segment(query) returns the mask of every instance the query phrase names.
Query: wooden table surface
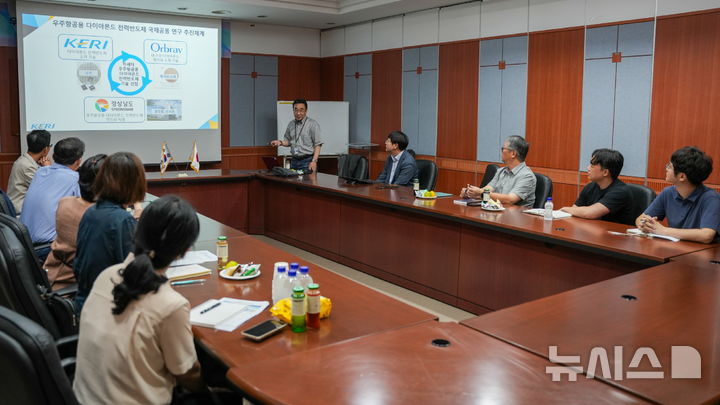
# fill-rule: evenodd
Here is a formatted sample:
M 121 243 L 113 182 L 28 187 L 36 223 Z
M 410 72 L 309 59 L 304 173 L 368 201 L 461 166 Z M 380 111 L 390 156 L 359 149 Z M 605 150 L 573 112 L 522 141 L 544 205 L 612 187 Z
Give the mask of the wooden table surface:
M 278 404 L 537 404 L 549 403 L 598 404 L 623 404 L 646 403 L 642 399 L 598 381 L 581 378 L 574 382 L 553 382 L 545 368 L 553 365 L 545 359 L 458 324 L 431 321 L 365 337 L 258 363 L 239 365 L 228 372 L 229 379 L 246 393 L 261 403 Z M 434 339 L 444 339 L 450 342 L 449 347 L 438 347 L 431 344 Z
M 694 267 L 681 262 L 672 262 L 663 265 L 488 314 L 463 322 L 463 324 L 548 358 L 550 345 L 558 346 L 557 354 L 561 356 L 580 356 L 580 367 L 587 367 L 591 349 L 601 346 L 607 350 L 611 371 L 615 368 L 614 346 L 623 346 L 622 371 L 664 371 L 663 379 L 616 379 L 615 370 L 611 376 L 604 376 L 598 367 L 596 376 L 654 401 L 662 403 L 693 404 L 720 400 L 720 270 L 712 266 Z M 701 358 L 701 379 L 684 379 L 672 378 L 671 367 L 676 358 L 671 361 L 672 346 L 691 346 L 698 351 Z M 637 349 L 648 346 L 655 352 L 662 368 L 652 368 L 646 356 L 637 368 L 628 367 Z M 634 296 L 635 300 L 624 299 L 623 295 Z
M 551 221 L 544 221 L 542 217 L 522 213 L 523 208 L 512 206 L 501 212 L 484 211 L 479 207 L 470 207 L 454 204 L 452 200 L 459 199 L 457 195 L 430 200 L 416 199 L 410 187 L 400 187 L 389 189 L 379 189 L 377 185 L 350 185 L 336 176 L 320 173 L 300 177 L 284 178 L 262 174 L 256 175 L 264 181 L 311 189 L 321 193 L 340 195 L 348 198 L 412 211 L 417 213 L 470 224 L 478 227 L 546 241 L 627 258 L 658 263 L 664 262 L 674 257 L 719 245 L 708 245 L 691 242 L 677 242 L 622 235 L 614 235 L 608 232 L 624 232 L 632 226 L 595 220 L 587 220 L 579 218 L 570 218 Z
M 272 317 L 267 310 L 230 333 L 203 327 L 192 327 L 195 337 L 229 367 L 271 359 L 330 344 L 378 332 L 435 319 L 434 315 L 422 311 L 301 259 L 249 236 L 229 237 L 230 259 L 242 263 L 254 262 L 262 264 L 260 277 L 242 281 L 233 281 L 220 278 L 215 270 L 203 285 L 190 285 L 173 287 L 189 300 L 193 307 L 212 298 L 228 297 L 242 299 L 271 301 L 273 264 L 278 261 L 297 262 L 310 267 L 310 274 L 320 285 L 322 294 L 332 300 L 332 313 L 330 317 L 321 321 L 321 328 L 298 334 L 286 328 L 280 333 L 259 343 L 241 337 L 241 330 Z M 196 249 L 206 249 L 214 252 L 215 246 L 214 240 L 196 243 Z M 206 263 L 205 267 L 210 267 L 212 263 Z

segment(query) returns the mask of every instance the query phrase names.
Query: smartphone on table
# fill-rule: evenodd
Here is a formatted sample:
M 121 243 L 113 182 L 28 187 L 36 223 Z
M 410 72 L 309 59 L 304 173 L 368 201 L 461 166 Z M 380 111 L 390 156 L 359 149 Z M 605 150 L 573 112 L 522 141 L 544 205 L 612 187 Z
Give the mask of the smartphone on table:
M 242 335 L 248 338 L 253 340 L 260 341 L 266 338 L 279 331 L 287 325 L 286 323 L 278 320 L 271 319 L 260 323 L 246 330 L 242 331 Z

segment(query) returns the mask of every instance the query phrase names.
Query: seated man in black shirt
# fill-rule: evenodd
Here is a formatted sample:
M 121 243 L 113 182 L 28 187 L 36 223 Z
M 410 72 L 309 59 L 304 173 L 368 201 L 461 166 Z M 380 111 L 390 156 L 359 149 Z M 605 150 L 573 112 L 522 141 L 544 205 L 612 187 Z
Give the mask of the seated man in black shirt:
M 621 153 L 615 150 L 607 149 L 598 149 L 593 152 L 588 171 L 588 178 L 591 182 L 584 187 L 576 201 L 572 207 L 563 207 L 562 210 L 578 217 L 589 219 L 598 219 L 630 225 L 634 225 L 631 208 L 633 203 L 631 192 L 626 184 L 617 178 L 622 170 L 624 159 Z

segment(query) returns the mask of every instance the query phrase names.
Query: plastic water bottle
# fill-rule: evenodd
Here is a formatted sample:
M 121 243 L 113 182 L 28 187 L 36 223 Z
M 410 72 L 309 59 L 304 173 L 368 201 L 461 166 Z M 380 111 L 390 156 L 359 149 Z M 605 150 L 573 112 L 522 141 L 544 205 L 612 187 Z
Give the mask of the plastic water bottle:
M 272 299 L 274 304 L 281 300 L 289 295 L 285 296 L 284 291 L 287 279 L 286 268 L 285 266 L 278 266 L 278 268 L 272 283 Z
M 308 266 L 301 266 L 300 269 L 300 274 L 298 277 L 299 283 L 300 281 L 300 286 L 302 286 L 306 291 L 309 284 L 313 283 L 313 279 L 312 278 L 309 274 L 309 270 Z
M 283 298 L 291 297 L 294 287 L 298 286 L 303 287 L 299 284 L 299 280 L 297 278 L 297 272 L 291 268 L 288 272 L 287 278 L 286 278 L 283 290 Z
M 282 266 L 286 268 L 286 270 L 289 266 L 290 265 L 286 262 L 276 262 L 274 265 L 274 267 L 273 280 L 277 279 L 278 275 L 279 275 L 278 268 Z M 286 272 L 283 273 L 286 274 Z
M 544 206 L 544 220 L 553 220 L 553 205 L 552 198 L 548 197 Z

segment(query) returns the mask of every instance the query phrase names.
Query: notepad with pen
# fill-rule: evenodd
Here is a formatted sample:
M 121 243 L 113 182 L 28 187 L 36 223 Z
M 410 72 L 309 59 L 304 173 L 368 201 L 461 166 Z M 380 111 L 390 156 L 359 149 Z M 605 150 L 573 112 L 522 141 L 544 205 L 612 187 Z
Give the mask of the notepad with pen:
M 190 321 L 192 325 L 201 326 L 226 331 L 232 331 L 246 321 L 263 311 L 270 304 L 266 301 L 252 301 L 229 298 L 225 297 L 220 299 L 211 299 L 191 309 L 190 314 Z

